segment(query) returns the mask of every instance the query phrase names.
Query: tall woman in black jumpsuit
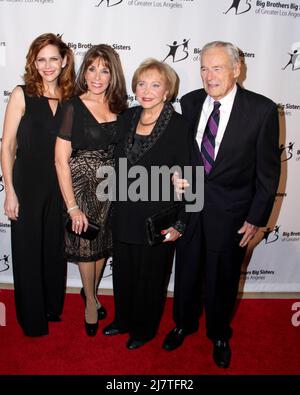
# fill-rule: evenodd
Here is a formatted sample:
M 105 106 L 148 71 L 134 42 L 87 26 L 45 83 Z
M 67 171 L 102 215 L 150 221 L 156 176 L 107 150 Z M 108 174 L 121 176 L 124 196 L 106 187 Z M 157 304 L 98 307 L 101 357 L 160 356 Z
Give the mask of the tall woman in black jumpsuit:
M 28 52 L 24 78 L 25 85 L 16 87 L 12 92 L 5 115 L 1 162 L 5 184 L 6 196 L 4 206 L 5 213 L 11 220 L 13 270 L 17 318 L 25 334 L 29 336 L 39 336 L 48 334 L 48 321 L 59 321 L 63 306 L 65 269 L 63 249 L 62 203 L 54 165 L 54 147 L 56 136 L 61 120 L 61 102 L 72 95 L 74 86 L 74 62 L 72 52 L 60 38 L 50 33 L 41 35 L 34 40 Z

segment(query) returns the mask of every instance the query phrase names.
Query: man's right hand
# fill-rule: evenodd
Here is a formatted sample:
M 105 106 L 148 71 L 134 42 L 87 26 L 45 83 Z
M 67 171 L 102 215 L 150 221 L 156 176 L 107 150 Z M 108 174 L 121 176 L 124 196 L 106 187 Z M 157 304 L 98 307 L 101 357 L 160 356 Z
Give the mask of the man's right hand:
M 175 189 L 176 194 L 178 199 L 181 199 L 181 195 L 185 193 L 185 188 L 189 187 L 190 185 L 186 179 L 183 179 L 179 178 L 179 173 L 176 171 L 175 171 L 172 177 L 172 181 Z

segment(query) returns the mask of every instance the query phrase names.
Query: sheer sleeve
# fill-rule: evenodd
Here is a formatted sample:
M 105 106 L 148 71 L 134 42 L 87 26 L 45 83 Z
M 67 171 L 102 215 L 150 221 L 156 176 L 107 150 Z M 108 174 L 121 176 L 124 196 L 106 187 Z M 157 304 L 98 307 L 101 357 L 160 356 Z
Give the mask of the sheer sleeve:
M 72 103 L 68 102 L 63 105 L 62 110 L 62 120 L 58 135 L 58 137 L 59 137 L 65 140 L 71 141 L 72 139 L 73 120 L 74 116 L 74 107 Z

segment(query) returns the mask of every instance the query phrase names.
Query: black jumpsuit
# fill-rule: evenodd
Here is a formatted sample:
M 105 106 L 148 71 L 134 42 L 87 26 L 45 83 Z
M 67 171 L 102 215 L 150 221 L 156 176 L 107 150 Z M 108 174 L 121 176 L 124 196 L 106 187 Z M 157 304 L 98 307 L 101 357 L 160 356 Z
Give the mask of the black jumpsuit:
M 63 233 L 62 202 L 54 164 L 54 147 L 61 120 L 61 109 L 59 103 L 54 116 L 46 97 L 30 97 L 25 94 L 25 87 L 22 87 L 24 92 L 26 108 L 17 132 L 17 153 L 13 171 L 13 183 L 19 202 L 19 216 L 17 221 L 12 221 L 11 233 L 12 237 L 12 247 L 13 269 L 17 318 L 26 335 L 31 336 L 40 336 L 48 333 L 47 313 L 60 315 L 63 307 L 65 276 L 65 266 L 63 250 Z

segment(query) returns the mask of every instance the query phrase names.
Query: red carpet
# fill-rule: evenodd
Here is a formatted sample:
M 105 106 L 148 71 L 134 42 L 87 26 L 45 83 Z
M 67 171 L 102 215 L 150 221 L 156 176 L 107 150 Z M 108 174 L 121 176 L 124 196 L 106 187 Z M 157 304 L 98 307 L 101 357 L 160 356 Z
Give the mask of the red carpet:
M 160 329 L 157 337 L 139 350 L 128 351 L 125 346 L 127 335 L 121 335 L 110 338 L 104 337 L 101 332 L 103 326 L 111 322 L 113 315 L 113 297 L 103 295 L 101 299 L 109 313 L 108 318 L 101 325 L 101 329 L 95 338 L 86 337 L 83 322 L 84 307 L 79 294 L 67 294 L 62 323 L 50 323 L 50 335 L 40 338 L 29 338 L 24 336 L 16 321 L 14 308 L 13 291 L 0 290 L 0 301 L 6 305 L 6 326 L 0 326 L 0 375 L 7 375 L 153 375 L 273 375 L 300 374 L 300 326 L 294 327 L 291 322 L 292 312 L 291 308 L 295 300 L 288 299 L 278 300 L 255 299 L 241 300 L 233 321 L 234 335 L 231 342 L 232 352 L 232 362 L 229 369 L 223 370 L 216 367 L 211 359 L 212 345 L 205 335 L 203 318 L 201 319 L 199 332 L 188 337 L 181 348 L 172 352 L 166 352 L 161 347 L 165 334 L 173 327 L 172 316 L 172 299 L 168 299 Z

